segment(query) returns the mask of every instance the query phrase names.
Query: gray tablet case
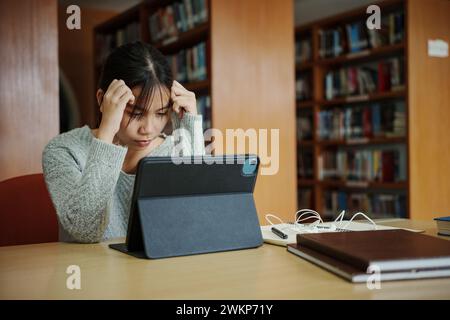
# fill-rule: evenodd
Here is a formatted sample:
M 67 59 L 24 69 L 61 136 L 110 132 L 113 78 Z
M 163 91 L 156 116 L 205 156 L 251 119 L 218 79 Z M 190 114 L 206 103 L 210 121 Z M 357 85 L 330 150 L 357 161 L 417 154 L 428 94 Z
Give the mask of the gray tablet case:
M 220 156 L 184 157 L 174 160 L 170 157 L 153 157 L 143 158 L 139 164 L 134 187 L 132 204 L 130 213 L 126 243 L 109 245 L 114 249 L 139 257 L 150 258 L 161 258 L 240 249 L 253 248 L 262 245 L 263 241 L 253 196 L 260 159 L 255 155 L 222 155 Z

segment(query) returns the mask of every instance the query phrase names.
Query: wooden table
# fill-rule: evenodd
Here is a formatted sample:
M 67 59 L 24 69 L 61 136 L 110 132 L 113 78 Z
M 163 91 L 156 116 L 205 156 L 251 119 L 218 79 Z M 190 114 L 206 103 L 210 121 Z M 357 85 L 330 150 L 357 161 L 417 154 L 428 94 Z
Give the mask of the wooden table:
M 369 290 L 365 284 L 352 284 L 294 255 L 287 252 L 285 248 L 266 244 L 259 248 L 255 249 L 154 260 L 137 259 L 108 248 L 107 243 L 94 244 L 78 244 L 56 243 L 4 247 L 0 247 L 0 299 L 209 299 L 419 299 L 450 299 L 450 278 L 408 281 L 384 282 L 379 290 Z M 404 220 L 383 221 L 384 224 L 425 230 L 427 234 L 436 235 L 435 223 Z M 65 282 L 69 276 L 66 272 L 68 265 L 78 265 L 81 270 L 81 290 L 68 290 Z

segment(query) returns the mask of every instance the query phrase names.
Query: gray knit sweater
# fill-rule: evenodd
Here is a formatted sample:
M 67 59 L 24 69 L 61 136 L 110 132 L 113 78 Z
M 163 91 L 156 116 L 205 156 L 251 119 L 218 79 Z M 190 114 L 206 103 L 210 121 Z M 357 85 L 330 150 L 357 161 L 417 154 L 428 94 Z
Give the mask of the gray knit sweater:
M 43 151 L 43 170 L 47 186 L 58 216 L 60 241 L 90 243 L 97 242 L 126 235 L 131 198 L 134 184 L 135 175 L 122 172 L 122 167 L 128 148 L 107 143 L 94 137 L 87 125 L 59 135 L 52 139 Z M 177 154 L 185 156 L 194 155 L 204 155 L 204 143 L 202 125 L 202 116 L 185 113 L 183 119 L 179 120 L 176 114 L 172 113 L 173 134 L 165 137 L 164 142 L 150 152 L 148 156 L 171 156 L 176 145 Z

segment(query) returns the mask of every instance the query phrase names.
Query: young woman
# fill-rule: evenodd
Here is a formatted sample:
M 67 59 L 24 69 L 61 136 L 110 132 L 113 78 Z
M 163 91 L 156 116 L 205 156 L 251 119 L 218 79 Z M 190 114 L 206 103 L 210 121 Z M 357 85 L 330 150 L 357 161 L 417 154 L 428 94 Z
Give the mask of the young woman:
M 195 95 L 180 84 L 172 79 L 171 70 L 166 59 L 158 50 L 140 41 L 116 48 L 107 58 L 100 79 L 97 98 L 101 113 L 101 122 L 98 128 L 93 130 L 86 126 L 72 130 L 53 138 L 43 151 L 43 170 L 48 189 L 57 212 L 61 241 L 92 243 L 126 235 L 129 211 L 136 169 L 139 160 L 147 156 L 171 156 L 173 151 L 177 151 L 176 155 L 204 155 L 204 144 L 202 126 L 202 116 L 197 114 Z M 172 125 L 173 135 L 167 135 L 163 132 L 170 121 Z

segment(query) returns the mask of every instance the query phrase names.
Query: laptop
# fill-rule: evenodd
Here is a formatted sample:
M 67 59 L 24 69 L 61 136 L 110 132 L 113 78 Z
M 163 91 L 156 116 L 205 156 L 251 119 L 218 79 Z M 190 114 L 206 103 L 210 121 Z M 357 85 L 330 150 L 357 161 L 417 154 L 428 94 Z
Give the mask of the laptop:
M 240 155 L 201 156 L 181 157 L 145 157 L 139 162 L 135 180 L 126 239 L 126 243 L 110 244 L 110 248 L 141 258 L 162 258 L 260 247 L 263 241 L 253 195 L 260 161 L 256 155 Z

